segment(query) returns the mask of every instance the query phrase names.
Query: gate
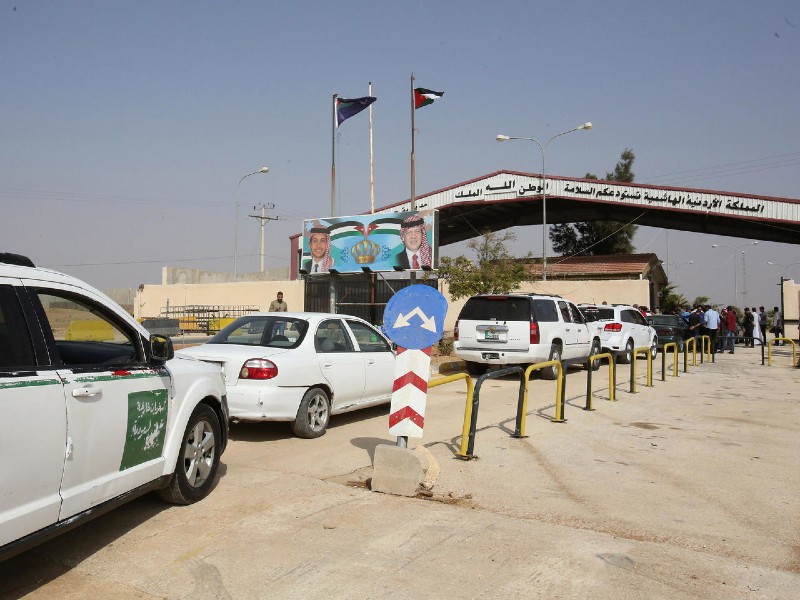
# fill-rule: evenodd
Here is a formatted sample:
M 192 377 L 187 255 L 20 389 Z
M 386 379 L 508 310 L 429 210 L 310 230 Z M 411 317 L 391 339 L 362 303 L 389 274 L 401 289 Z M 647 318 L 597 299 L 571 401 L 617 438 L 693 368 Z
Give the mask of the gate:
M 336 313 L 349 315 L 361 318 L 368 322 L 378 326 L 382 324 L 385 305 L 394 293 L 412 284 L 409 277 L 398 279 L 385 279 L 379 274 L 363 273 L 305 277 L 304 307 L 307 312 L 330 312 L 331 285 L 334 285 Z M 434 277 L 424 279 L 420 278 L 414 283 L 438 287 L 438 279 Z

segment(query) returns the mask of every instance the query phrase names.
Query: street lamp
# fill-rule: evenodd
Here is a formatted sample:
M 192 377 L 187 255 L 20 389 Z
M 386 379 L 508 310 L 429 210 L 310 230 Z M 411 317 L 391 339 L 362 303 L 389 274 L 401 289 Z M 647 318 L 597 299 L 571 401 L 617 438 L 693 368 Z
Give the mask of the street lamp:
M 734 302 L 738 302 L 738 285 L 737 280 L 736 257 L 736 251 L 742 248 L 753 245 L 758 245 L 759 241 L 752 241 L 745 244 L 739 246 L 733 247 L 725 245 L 712 244 L 711 248 L 725 248 L 730 249 L 732 253 L 734 272 Z
M 579 126 L 557 134 L 553 136 L 543 144 L 534 138 L 530 137 L 513 137 L 500 134 L 496 136 L 496 141 L 501 142 L 512 140 L 524 140 L 533 142 L 538 145 L 541 150 L 542 158 L 541 182 L 542 196 L 542 233 L 543 237 L 542 246 L 542 279 L 546 282 L 547 255 L 546 251 L 547 237 L 546 198 L 545 161 L 545 152 L 547 145 L 556 138 L 569 133 L 580 130 L 589 130 L 593 127 L 591 122 L 586 122 Z
M 676 277 L 678 276 L 679 272 L 679 268 L 682 266 L 689 265 L 693 264 L 694 260 L 690 260 L 685 262 L 679 263 L 669 262 L 668 267 L 670 265 L 674 267 L 676 271 Z M 669 279 L 669 273 L 667 278 Z
M 780 306 L 781 315 L 784 315 L 784 281 L 788 281 L 787 272 L 789 267 L 797 265 L 800 265 L 800 262 L 794 262 L 786 265 L 775 263 L 771 261 L 767 261 L 767 264 L 773 266 L 784 266 L 784 272 L 781 277 L 780 284 L 780 296 L 781 308 Z M 800 360 L 797 365 L 800 367 Z
M 787 265 L 785 265 L 777 263 L 771 261 L 767 261 L 767 264 L 772 266 L 785 267 L 784 269 L 783 278 L 788 280 L 787 276 L 787 272 L 789 267 L 796 265 L 800 265 L 800 262 L 794 262 Z
M 236 282 L 237 278 L 237 268 L 238 246 L 238 224 L 239 202 L 239 188 L 243 180 L 251 175 L 260 174 L 265 174 L 269 172 L 269 167 L 263 166 L 258 170 L 247 174 L 242 177 L 237 184 L 235 200 L 235 214 L 234 237 L 234 266 L 233 281 Z

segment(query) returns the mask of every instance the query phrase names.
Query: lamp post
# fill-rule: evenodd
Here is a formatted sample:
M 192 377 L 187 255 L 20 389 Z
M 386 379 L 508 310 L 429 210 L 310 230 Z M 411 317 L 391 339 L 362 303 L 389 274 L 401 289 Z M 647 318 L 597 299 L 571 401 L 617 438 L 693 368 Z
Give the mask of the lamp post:
M 800 262 L 794 262 L 787 265 L 778 264 L 771 261 L 767 261 L 767 264 L 773 266 L 784 266 L 784 271 L 780 281 L 780 298 L 781 304 L 780 309 L 782 318 L 785 318 L 784 305 L 784 281 L 788 281 L 787 273 L 789 268 L 796 265 L 800 265 Z M 800 369 L 800 360 L 798 362 L 799 367 Z M 786 335 L 785 329 L 783 334 Z
M 234 243 L 234 266 L 233 281 L 236 282 L 237 278 L 238 239 L 238 224 L 239 202 L 239 189 L 241 184 L 244 179 L 252 175 L 259 174 L 265 174 L 269 172 L 269 167 L 263 166 L 258 170 L 243 176 L 239 181 L 236 188 L 235 205 Z
M 678 263 L 677 264 L 673 262 L 668 263 L 668 267 L 669 267 L 669 265 L 673 266 L 676 272 L 676 278 L 679 274 L 679 268 L 682 266 L 689 265 L 693 264 L 694 260 L 689 260 L 689 261 Z M 669 273 L 668 275 L 668 281 L 669 279 Z
M 732 251 L 733 264 L 734 276 L 734 302 L 738 302 L 738 285 L 737 280 L 736 257 L 736 251 L 742 248 L 753 245 L 758 245 L 759 241 L 752 241 L 745 244 L 734 247 L 728 246 L 726 245 L 712 244 L 711 248 L 726 248 Z
M 547 276 L 546 272 L 547 266 L 547 254 L 546 250 L 547 240 L 546 198 L 545 159 L 546 147 L 556 138 L 575 131 L 582 130 L 589 130 L 593 127 L 591 122 L 586 122 L 579 126 L 557 134 L 553 136 L 543 144 L 533 137 L 516 137 L 500 134 L 496 136 L 496 141 L 501 142 L 512 140 L 523 140 L 530 141 L 538 145 L 541 151 L 542 159 L 541 179 L 542 197 L 542 233 L 543 237 L 542 246 L 542 277 L 543 281 L 547 281 Z

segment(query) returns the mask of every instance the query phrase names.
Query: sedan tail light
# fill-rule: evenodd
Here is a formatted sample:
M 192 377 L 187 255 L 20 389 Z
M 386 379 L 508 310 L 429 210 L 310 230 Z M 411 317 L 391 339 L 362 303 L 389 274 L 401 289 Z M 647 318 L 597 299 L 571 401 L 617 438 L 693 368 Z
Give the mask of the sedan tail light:
M 604 331 L 611 332 L 620 332 L 622 328 L 622 324 L 621 323 L 611 322 L 613 323 L 609 323 L 604 326 Z
M 240 379 L 259 380 L 264 380 L 271 379 L 277 376 L 278 372 L 278 367 L 271 361 L 264 359 L 249 359 L 242 367 L 239 374 Z
M 540 344 L 540 332 L 538 322 L 532 321 L 530 324 L 530 344 Z
M 454 327 L 454 341 L 459 341 L 459 323 L 457 320 Z

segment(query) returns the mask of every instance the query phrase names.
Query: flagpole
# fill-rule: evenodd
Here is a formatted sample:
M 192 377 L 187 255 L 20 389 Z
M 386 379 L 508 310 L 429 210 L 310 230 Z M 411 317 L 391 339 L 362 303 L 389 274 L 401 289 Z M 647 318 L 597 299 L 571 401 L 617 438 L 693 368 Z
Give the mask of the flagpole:
M 331 217 L 335 216 L 335 135 L 337 122 L 336 113 L 336 101 L 339 94 L 333 94 L 332 105 L 332 150 L 331 173 Z
M 415 185 L 415 108 L 414 85 L 415 78 L 413 72 L 411 75 L 411 203 L 410 207 L 412 211 L 416 210 Z
M 370 160 L 370 186 L 371 208 L 371 214 L 375 212 L 374 182 L 374 168 L 373 145 L 373 122 L 372 103 L 369 106 L 369 138 Z M 372 85 L 369 81 L 368 90 L 368 96 L 372 97 Z

